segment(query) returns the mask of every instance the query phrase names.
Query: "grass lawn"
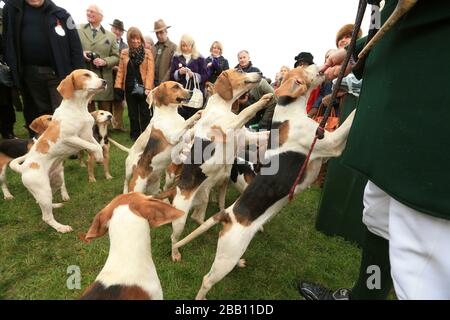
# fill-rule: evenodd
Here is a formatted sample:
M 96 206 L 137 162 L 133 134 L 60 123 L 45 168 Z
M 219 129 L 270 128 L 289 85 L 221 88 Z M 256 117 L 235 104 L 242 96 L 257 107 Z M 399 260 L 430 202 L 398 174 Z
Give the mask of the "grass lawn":
M 87 231 L 96 213 L 121 192 L 123 187 L 125 154 L 111 146 L 111 172 L 114 177 L 112 181 L 105 181 L 102 167 L 96 167 L 97 183 L 88 183 L 87 168 L 80 168 L 77 160 L 67 160 L 65 164 L 65 176 L 68 190 L 71 200 L 61 209 L 54 210 L 57 221 L 73 226 L 75 232 L 63 235 L 56 232 L 41 220 L 41 211 L 29 192 L 24 188 L 18 175 L 8 170 L 9 191 L 16 197 L 13 201 L 0 200 L 0 299 L 77 299 L 88 285 L 93 282 L 105 263 L 109 248 L 108 235 L 87 245 L 77 239 L 77 233 Z M 340 238 L 328 238 L 314 229 L 315 217 L 321 189 L 312 188 L 296 198 L 294 202 L 282 210 L 278 216 L 265 226 L 265 232 L 256 235 L 244 256 L 248 266 L 244 269 L 236 268 L 207 294 L 209 299 L 292 300 L 301 299 L 296 287 L 297 280 L 302 279 L 319 282 L 332 288 L 352 286 L 358 274 L 361 250 Z M 184 258 L 181 263 L 175 264 L 170 261 L 170 243 L 171 225 L 152 230 L 152 254 L 166 299 L 194 299 L 203 277 L 209 270 L 214 258 L 218 233 L 221 227 L 216 227 L 181 249 Z M 71 290 L 67 288 L 66 281 L 70 275 L 66 272 L 69 266 L 78 266 L 81 271 L 81 290 Z M 27 137 L 23 125 L 23 114 L 17 113 L 16 134 L 22 137 Z M 131 146 L 131 141 L 126 133 L 113 132 L 112 137 L 127 146 Z M 229 190 L 226 204 L 230 204 L 239 196 L 235 190 Z M 198 226 L 189 218 L 184 236 Z M 208 209 L 208 215 L 215 214 L 218 210 L 216 203 L 211 203 Z M 60 195 L 56 194 L 55 201 L 60 202 Z

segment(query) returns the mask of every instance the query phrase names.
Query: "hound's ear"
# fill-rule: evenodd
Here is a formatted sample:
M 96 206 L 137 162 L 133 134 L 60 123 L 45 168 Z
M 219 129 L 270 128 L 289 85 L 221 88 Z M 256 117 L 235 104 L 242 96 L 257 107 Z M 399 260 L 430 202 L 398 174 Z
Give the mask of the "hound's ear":
M 108 224 L 113 214 L 113 210 L 108 210 L 108 207 L 99 212 L 95 217 L 87 233 L 87 234 L 80 233 L 78 236 L 83 242 L 90 243 L 94 239 L 101 237 L 108 231 Z
M 37 118 L 30 124 L 29 128 L 35 132 L 36 133 L 40 135 L 45 131 L 47 127 L 44 123 L 43 119 L 40 117 L 38 118 Z
M 215 86 L 214 84 L 208 81 L 207 83 L 206 81 L 205 88 L 205 92 L 210 96 L 214 95 L 216 93 Z
M 95 121 L 97 121 L 97 116 L 98 118 L 99 111 L 97 110 L 98 111 L 91 112 L 91 114 Z
M 149 107 L 150 109 L 154 103 L 157 105 L 158 105 L 158 100 L 155 99 L 155 96 L 158 91 L 159 87 L 155 88 L 156 89 L 151 90 L 147 97 L 146 102 L 148 103 Z
M 308 75 L 307 79 L 306 80 L 308 85 L 310 85 L 314 80 L 318 73 L 318 70 L 316 65 L 310 65 L 305 69 Z
M 227 73 L 222 73 L 218 78 L 214 86 L 215 91 L 219 94 L 219 96 L 223 98 L 224 100 L 229 101 L 233 99 L 233 91 L 232 86 Z
M 151 227 L 155 228 L 165 224 L 169 223 L 174 220 L 179 218 L 184 215 L 183 211 L 177 209 L 169 204 L 153 198 L 143 196 L 141 199 L 137 199 L 130 204 L 131 210 L 136 214 L 148 220 Z
M 75 88 L 74 85 L 74 80 L 72 75 L 68 75 L 60 84 L 57 88 L 58 91 L 65 100 L 70 99 L 71 99 L 74 93 Z
M 304 69 L 309 73 L 314 73 L 312 72 L 316 71 L 317 67 L 315 64 L 311 64 L 313 65 L 310 65 Z
M 159 107 L 168 105 L 170 102 L 170 98 L 168 95 L 168 88 L 170 84 L 167 82 L 160 85 L 151 91 L 153 101 L 153 105 Z
M 128 204 L 131 202 L 131 194 L 122 195 L 118 196 L 113 200 L 103 209 L 96 215 L 87 233 L 88 234 L 80 234 L 78 235 L 81 240 L 89 244 L 93 239 L 101 237 L 108 231 L 108 226 L 111 219 L 116 208 L 121 205 Z

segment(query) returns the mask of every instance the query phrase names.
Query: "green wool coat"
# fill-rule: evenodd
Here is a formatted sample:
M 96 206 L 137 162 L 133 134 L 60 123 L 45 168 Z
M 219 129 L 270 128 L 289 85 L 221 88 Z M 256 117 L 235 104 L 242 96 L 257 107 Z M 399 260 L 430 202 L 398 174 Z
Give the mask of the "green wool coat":
M 119 62 L 119 50 L 115 35 L 112 32 L 105 30 L 102 26 L 100 31 L 97 34 L 94 40 L 91 28 L 90 28 L 89 24 L 86 24 L 78 26 L 78 31 L 82 45 L 83 51 L 91 51 L 96 53 L 107 62 L 107 66 L 103 67 L 102 73 L 98 68 L 93 68 L 90 62 L 86 62 L 86 68 L 96 73 L 99 77 L 103 77 L 107 82 L 107 90 L 96 95 L 93 99 L 95 101 L 110 101 L 114 100 L 114 86 L 112 70 L 114 66 L 117 66 Z
M 363 76 L 364 80 L 356 115 L 343 158 L 344 163 L 362 173 L 396 200 L 416 210 L 436 217 L 450 219 L 450 144 L 449 140 L 450 106 L 450 1 L 422 0 L 392 28 L 372 50 L 367 60 Z M 386 20 L 397 4 L 396 0 L 387 0 L 382 15 L 382 21 Z

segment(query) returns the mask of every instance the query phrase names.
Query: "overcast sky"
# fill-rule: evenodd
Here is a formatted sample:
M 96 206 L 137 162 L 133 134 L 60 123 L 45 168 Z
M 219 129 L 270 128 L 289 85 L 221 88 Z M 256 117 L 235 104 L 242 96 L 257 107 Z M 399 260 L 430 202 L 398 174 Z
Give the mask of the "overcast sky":
M 105 13 L 103 26 L 110 30 L 109 24 L 116 18 L 125 22 L 125 29 L 135 25 L 146 35 L 151 35 L 156 42 L 156 35 L 152 33 L 154 22 L 161 18 L 170 26 L 169 37 L 176 45 L 183 33 L 191 34 L 196 41 L 199 51 L 204 57 L 208 56 L 211 43 L 216 40 L 222 42 L 224 49 L 223 56 L 228 59 L 231 67 L 237 65 L 237 52 L 244 49 L 249 51 L 253 64 L 263 72 L 265 76 L 273 79 L 282 65 L 293 66 L 295 56 L 302 51 L 308 51 L 312 53 L 317 64 L 323 63 L 325 53 L 330 49 L 335 47 L 335 36 L 339 28 L 347 23 L 354 23 L 359 0 L 312 0 L 308 1 L 290 0 L 225 0 L 219 1 L 197 0 L 193 1 L 179 0 L 146 1 L 138 0 L 114 1 L 110 0 L 53 0 L 56 4 L 68 10 L 72 15 L 76 23 L 86 23 L 86 10 L 89 5 L 94 3 L 100 6 Z M 363 31 L 366 35 L 369 24 L 368 11 L 363 24 Z

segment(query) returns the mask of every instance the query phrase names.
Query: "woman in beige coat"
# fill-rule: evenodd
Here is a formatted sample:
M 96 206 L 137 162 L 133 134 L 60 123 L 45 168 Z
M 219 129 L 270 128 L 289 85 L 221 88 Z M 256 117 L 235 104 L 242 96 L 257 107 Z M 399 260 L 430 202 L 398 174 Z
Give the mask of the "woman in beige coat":
M 127 38 L 129 49 L 124 49 L 121 53 L 119 68 L 116 79 L 115 86 L 116 90 L 123 90 L 125 94 L 127 104 L 130 123 L 130 138 L 134 141 L 138 138 L 148 125 L 151 119 L 151 112 L 145 98 L 153 88 L 154 78 L 154 62 L 152 52 L 144 47 L 145 43 L 142 33 L 139 29 L 133 27 L 128 30 Z

